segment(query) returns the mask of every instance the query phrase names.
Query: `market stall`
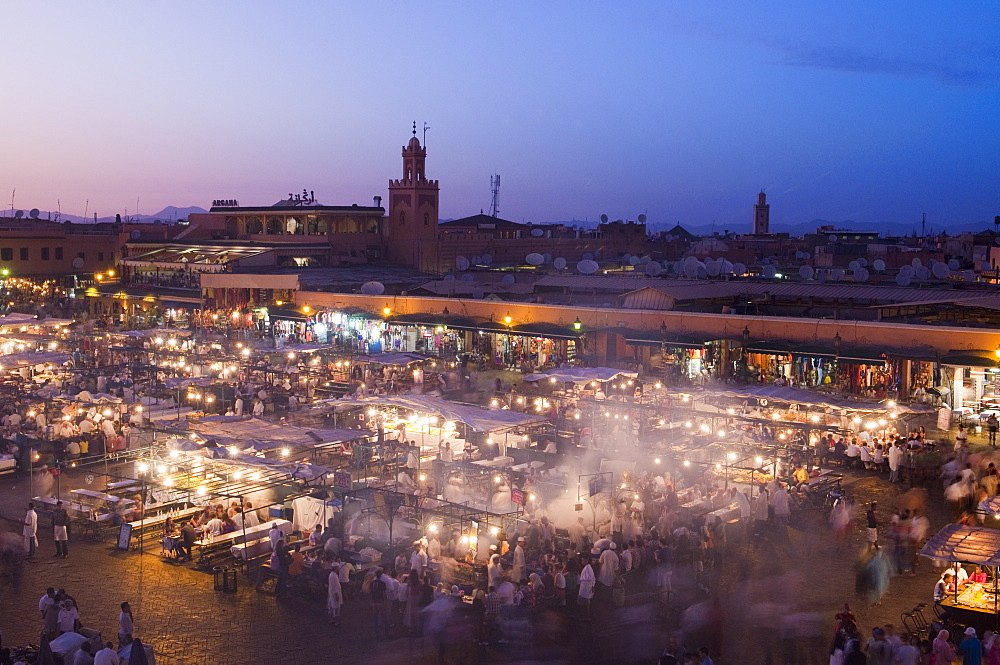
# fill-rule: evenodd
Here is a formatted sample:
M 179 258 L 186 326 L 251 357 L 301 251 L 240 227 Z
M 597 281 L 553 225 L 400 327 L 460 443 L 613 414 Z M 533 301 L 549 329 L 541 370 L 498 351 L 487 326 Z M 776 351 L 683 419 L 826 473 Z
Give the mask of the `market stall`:
M 955 612 L 957 620 L 982 630 L 995 630 L 1000 624 L 1000 591 L 998 587 L 997 570 L 1000 565 L 1000 530 L 952 523 L 946 526 L 928 540 L 921 550 L 920 555 L 933 560 L 954 564 L 974 564 L 992 569 L 992 580 L 984 583 L 971 581 L 964 584 L 956 584 L 954 592 L 939 603 Z

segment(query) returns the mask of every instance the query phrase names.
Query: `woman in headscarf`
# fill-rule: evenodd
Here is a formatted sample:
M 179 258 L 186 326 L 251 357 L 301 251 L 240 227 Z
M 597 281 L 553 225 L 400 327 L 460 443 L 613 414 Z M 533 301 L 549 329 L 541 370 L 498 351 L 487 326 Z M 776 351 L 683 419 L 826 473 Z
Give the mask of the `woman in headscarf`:
M 341 568 L 336 563 L 331 569 L 328 579 L 328 590 L 327 607 L 330 618 L 329 623 L 335 626 L 339 626 L 339 619 L 343 596 L 339 573 Z
M 944 629 L 939 631 L 932 644 L 932 653 L 931 655 L 932 665 L 949 665 L 958 659 L 953 647 L 949 641 L 950 635 L 949 631 Z
M 992 631 L 986 631 L 984 637 L 982 645 L 984 657 L 983 661 L 985 665 L 1000 665 L 1000 635 Z

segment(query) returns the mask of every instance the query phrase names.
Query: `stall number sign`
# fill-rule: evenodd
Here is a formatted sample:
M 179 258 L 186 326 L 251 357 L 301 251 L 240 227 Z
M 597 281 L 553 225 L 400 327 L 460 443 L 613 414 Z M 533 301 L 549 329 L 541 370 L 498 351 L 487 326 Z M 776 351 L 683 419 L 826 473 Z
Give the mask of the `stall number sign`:
M 132 525 L 128 523 L 121 523 L 117 545 L 117 549 L 127 551 L 130 546 L 130 542 L 132 535 Z
M 524 494 L 522 490 L 514 488 L 511 493 L 511 501 L 516 504 L 522 506 L 524 505 Z
M 348 472 L 338 472 L 340 471 L 334 473 L 333 486 L 338 489 L 346 490 L 350 490 L 352 485 L 351 478 L 351 474 Z

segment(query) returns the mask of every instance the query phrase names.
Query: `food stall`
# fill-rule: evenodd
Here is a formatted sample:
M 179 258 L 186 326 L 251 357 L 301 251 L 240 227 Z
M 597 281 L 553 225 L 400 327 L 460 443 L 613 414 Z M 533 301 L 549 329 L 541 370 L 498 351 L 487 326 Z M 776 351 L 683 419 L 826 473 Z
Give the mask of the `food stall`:
M 953 612 L 957 621 L 975 627 L 980 631 L 997 629 L 1000 625 L 1000 592 L 998 588 L 997 569 L 1000 564 L 1000 530 L 952 523 L 946 526 L 929 539 L 919 553 L 923 557 L 952 564 L 975 564 L 990 569 L 990 580 L 984 583 L 971 581 L 957 585 L 954 592 L 939 603 Z

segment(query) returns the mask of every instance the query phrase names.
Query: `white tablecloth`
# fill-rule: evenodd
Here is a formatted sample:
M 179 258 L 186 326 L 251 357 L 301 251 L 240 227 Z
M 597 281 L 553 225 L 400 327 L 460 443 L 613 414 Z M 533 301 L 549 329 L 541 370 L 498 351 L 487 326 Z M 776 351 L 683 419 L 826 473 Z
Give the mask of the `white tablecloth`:
M 292 526 L 294 531 L 301 532 L 314 529 L 317 524 L 321 524 L 325 527 L 329 518 L 334 516 L 334 513 L 340 509 L 319 499 L 308 497 L 299 497 L 292 502 L 293 512 Z

